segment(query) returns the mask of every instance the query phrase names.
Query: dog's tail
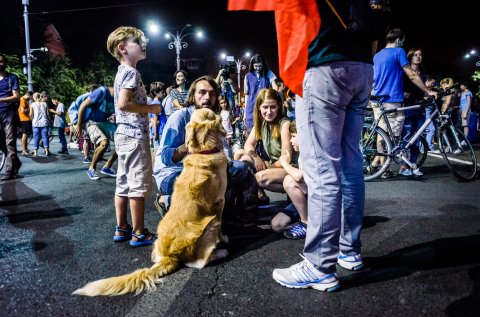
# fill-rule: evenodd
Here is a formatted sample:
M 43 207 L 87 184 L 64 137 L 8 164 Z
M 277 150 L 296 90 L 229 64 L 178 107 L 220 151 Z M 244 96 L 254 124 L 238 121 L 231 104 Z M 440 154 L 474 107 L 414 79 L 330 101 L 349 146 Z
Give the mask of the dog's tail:
M 100 280 L 89 283 L 82 288 L 78 289 L 72 293 L 72 295 L 95 296 L 114 296 L 135 292 L 136 296 L 144 290 L 151 291 L 156 290 L 156 285 L 159 281 L 159 279 L 177 270 L 180 266 L 178 260 L 170 257 L 162 257 L 159 262 L 156 263 L 150 268 L 139 269 L 129 274 Z

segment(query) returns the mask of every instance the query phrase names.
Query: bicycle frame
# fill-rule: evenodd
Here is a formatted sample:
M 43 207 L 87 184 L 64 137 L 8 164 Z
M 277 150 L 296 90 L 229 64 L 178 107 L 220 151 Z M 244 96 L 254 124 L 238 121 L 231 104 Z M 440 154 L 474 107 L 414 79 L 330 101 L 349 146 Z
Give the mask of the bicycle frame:
M 429 106 L 435 106 L 435 109 L 424 123 L 412 137 L 408 141 L 402 149 L 405 150 L 409 149 L 418 139 L 426 129 L 428 125 L 434 121 L 439 113 L 438 106 L 435 101 L 429 102 L 431 103 L 413 105 L 413 106 L 402 107 L 394 109 L 385 110 L 384 104 L 380 101 L 376 101 L 373 103 L 379 103 L 381 110 L 381 114 L 379 118 L 375 120 L 372 126 L 372 131 L 378 126 L 381 119 L 383 119 L 387 127 L 387 132 L 394 146 L 391 152 L 394 152 L 401 148 L 401 142 L 397 140 L 394 136 L 393 131 L 389 122 L 387 115 L 388 113 L 401 112 L 408 110 L 416 109 Z M 405 156 L 403 152 L 401 152 L 396 156 L 407 164 L 410 168 L 414 168 L 414 164 Z

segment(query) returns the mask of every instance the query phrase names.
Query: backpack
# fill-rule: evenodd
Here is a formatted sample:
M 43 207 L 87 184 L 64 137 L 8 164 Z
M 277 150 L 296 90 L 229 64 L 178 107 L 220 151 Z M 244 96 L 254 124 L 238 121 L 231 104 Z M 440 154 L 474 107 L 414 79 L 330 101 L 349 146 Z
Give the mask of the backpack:
M 81 104 L 90 94 L 91 93 L 86 93 L 81 95 L 76 99 L 76 100 L 72 102 L 67 111 L 69 119 L 70 119 L 70 124 L 75 125 L 78 123 L 78 114 L 79 108 Z M 87 110 L 88 112 L 88 107 Z
M 373 41 L 384 37 L 384 32 L 389 28 L 390 9 L 389 0 L 350 0 L 348 4 L 348 16 L 346 15 L 342 16 L 341 12 L 337 12 L 337 10 L 329 0 L 325 0 L 328 5 L 344 28 L 348 33 L 356 37 L 360 37 L 368 40 Z M 336 6 L 340 8 L 344 4 L 337 3 Z

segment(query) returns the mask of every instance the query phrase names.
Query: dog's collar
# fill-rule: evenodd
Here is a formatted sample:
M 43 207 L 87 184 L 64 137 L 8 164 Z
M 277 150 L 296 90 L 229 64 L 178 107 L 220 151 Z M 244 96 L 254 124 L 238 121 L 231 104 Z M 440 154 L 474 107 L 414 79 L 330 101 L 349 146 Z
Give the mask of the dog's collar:
M 215 149 L 201 151 L 197 152 L 192 152 L 194 153 L 190 152 L 188 153 L 189 155 L 192 154 L 205 154 L 205 155 L 218 153 L 222 151 L 221 150 L 217 148 L 213 148 Z

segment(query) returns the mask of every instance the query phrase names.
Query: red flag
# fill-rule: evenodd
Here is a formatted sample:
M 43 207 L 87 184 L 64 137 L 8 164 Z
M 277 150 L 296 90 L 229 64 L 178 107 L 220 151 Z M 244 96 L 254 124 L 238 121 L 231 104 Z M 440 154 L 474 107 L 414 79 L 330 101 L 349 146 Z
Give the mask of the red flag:
M 228 5 L 228 10 L 275 11 L 275 19 L 277 34 L 279 61 L 280 76 L 288 87 L 298 95 L 302 96 L 302 84 L 308 61 L 308 46 L 316 36 L 320 28 L 320 17 L 316 3 L 316 1 L 306 0 L 229 0 Z
M 62 41 L 62 39 L 53 24 L 49 24 L 45 30 L 44 33 L 45 38 L 46 42 L 45 45 L 48 49 L 51 57 L 53 59 L 58 56 L 64 57 L 65 55 L 65 50 Z

